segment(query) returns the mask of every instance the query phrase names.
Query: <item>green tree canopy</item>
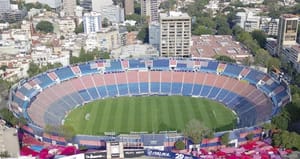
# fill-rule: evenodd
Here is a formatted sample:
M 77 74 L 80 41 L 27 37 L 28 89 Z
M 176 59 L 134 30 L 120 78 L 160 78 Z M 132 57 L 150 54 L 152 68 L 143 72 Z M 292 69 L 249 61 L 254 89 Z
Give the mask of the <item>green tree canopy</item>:
M 257 41 L 257 42 L 260 46 L 261 48 L 265 48 L 267 35 L 261 30 L 254 30 L 251 34 L 253 39 Z
M 185 143 L 181 140 L 179 140 L 175 142 L 175 147 L 177 150 L 181 150 L 185 149 Z
M 29 65 L 29 70 L 28 68 L 27 72 L 29 76 L 30 77 L 34 76 L 40 73 L 47 71 L 48 69 L 59 68 L 57 67 L 62 67 L 62 64 L 61 63 L 57 63 L 51 64 L 49 63 L 45 66 L 39 66 L 39 65 L 32 62 Z
M 221 137 L 220 141 L 222 145 L 228 145 L 229 141 L 229 133 L 227 132 L 228 133 L 224 133 Z
M 147 25 L 143 26 L 143 27 L 139 32 L 137 35 L 137 39 L 138 39 L 144 42 L 144 43 L 148 43 L 149 41 L 149 30 L 148 25 Z
M 183 132 L 184 136 L 185 136 L 190 139 L 195 144 L 199 144 L 202 140 L 203 138 L 208 136 L 212 131 L 201 122 L 199 120 L 193 119 L 187 123 L 187 124 Z
M 215 58 L 216 60 L 228 62 L 235 63 L 236 61 L 236 60 L 229 57 L 230 56 L 222 55 L 217 55 Z
M 40 21 L 36 26 L 36 30 L 46 33 L 52 33 L 54 29 L 54 28 L 52 23 L 48 21 Z
M 79 25 L 77 25 L 74 32 L 77 34 L 82 33 L 84 32 L 83 23 L 82 21 Z

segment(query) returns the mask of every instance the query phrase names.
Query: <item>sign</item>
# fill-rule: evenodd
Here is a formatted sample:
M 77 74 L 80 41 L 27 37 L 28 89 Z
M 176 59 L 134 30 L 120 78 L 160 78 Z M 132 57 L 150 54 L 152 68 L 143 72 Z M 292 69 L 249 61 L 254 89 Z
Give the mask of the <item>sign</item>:
M 86 159 L 106 159 L 107 157 L 107 153 L 105 152 L 89 152 L 84 154 L 85 158 Z
M 124 157 L 127 158 L 135 158 L 140 157 L 145 155 L 145 151 L 143 150 L 135 150 L 133 151 L 124 151 Z
M 152 150 L 148 149 L 145 151 L 145 155 L 148 156 L 154 157 L 165 158 L 180 159 L 200 159 L 197 157 L 188 155 L 177 153 L 172 152 L 168 151 Z

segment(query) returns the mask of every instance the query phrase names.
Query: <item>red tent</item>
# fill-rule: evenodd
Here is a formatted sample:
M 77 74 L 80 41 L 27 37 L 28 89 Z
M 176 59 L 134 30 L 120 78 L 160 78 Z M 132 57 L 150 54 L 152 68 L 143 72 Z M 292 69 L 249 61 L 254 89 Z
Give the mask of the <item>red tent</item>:
M 25 146 L 23 147 L 22 147 L 21 151 L 21 155 L 24 156 L 38 156 L 39 153 L 33 150 L 26 146 Z

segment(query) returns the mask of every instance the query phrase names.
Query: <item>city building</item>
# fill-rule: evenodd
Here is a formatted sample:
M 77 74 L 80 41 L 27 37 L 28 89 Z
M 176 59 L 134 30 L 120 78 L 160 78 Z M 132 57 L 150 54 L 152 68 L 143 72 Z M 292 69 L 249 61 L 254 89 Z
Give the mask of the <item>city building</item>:
M 157 21 L 159 20 L 158 13 L 159 15 L 158 10 L 158 4 L 157 0 L 141 0 L 141 15 L 145 16 L 149 19 L 146 19 L 150 22 L 153 21 Z
M 124 0 L 124 3 L 125 15 L 130 15 L 134 13 L 134 0 Z
M 91 12 L 92 10 L 92 0 L 81 0 L 80 3 L 80 7 L 84 8 L 83 9 L 83 12 L 86 13 L 87 12 Z
M 63 8 L 64 16 L 75 16 L 76 2 L 76 0 L 63 0 Z
M 62 7 L 62 3 L 61 0 L 38 0 L 39 3 L 48 5 L 50 8 L 56 9 L 60 9 Z
M 160 24 L 157 22 L 152 22 L 151 24 L 150 22 L 149 29 L 149 44 L 151 45 L 158 50 L 161 50 L 159 49 L 160 47 Z
M 106 5 L 108 6 L 104 6 L 100 9 L 101 17 L 104 19 L 105 18 L 111 22 L 114 23 L 120 23 L 124 22 L 125 17 L 124 16 L 124 8 L 119 7 L 121 6 L 115 5 Z
M 191 17 L 186 13 L 176 12 L 170 11 L 172 12 L 165 13 L 161 13 L 160 16 L 160 54 L 161 56 L 170 57 L 188 57 L 191 55 L 190 52 L 191 30 Z
M 292 63 L 294 68 L 298 71 L 296 72 L 300 72 L 300 44 L 296 43 L 298 44 L 292 45 L 287 45 L 282 47 L 282 51 L 281 52 L 284 56 L 283 55 L 284 59 L 285 60 Z
M 266 39 L 266 43 L 265 47 L 267 50 L 271 55 L 276 55 L 277 53 L 277 39 L 272 38 L 268 38 Z
M 217 56 L 222 55 L 224 55 L 241 62 L 242 61 L 246 58 L 251 58 L 252 56 L 248 50 L 243 45 L 236 41 L 234 39 L 231 35 L 202 35 L 200 36 L 192 36 L 192 44 L 191 49 L 192 57 L 198 57 L 206 59 L 213 59 Z
M 262 17 L 256 16 L 255 16 L 253 12 L 239 12 L 236 14 L 237 20 L 236 18 L 237 25 L 238 25 L 246 31 L 249 32 L 253 32 L 251 31 L 256 30 L 260 28 L 260 18 Z
M 289 14 L 284 14 L 280 16 L 279 25 L 278 35 L 277 37 L 278 43 L 277 52 L 278 56 L 280 54 L 282 50 L 281 50 L 284 45 L 296 45 L 298 24 L 299 17 L 295 15 Z
M 101 15 L 100 13 L 95 12 L 91 12 L 89 13 L 85 13 L 83 17 L 83 21 L 84 33 L 86 34 L 95 33 L 100 31 L 102 27 L 101 20 L 102 20 Z
M 58 22 L 59 28 L 61 35 L 64 35 L 69 33 L 73 33 L 76 27 L 74 19 L 73 19 L 69 17 L 65 18 L 61 18 Z
M 267 31 L 265 31 L 268 35 L 273 36 L 277 36 L 278 34 L 279 20 L 280 19 L 271 19 L 268 24 L 268 26 Z
M 92 11 L 96 12 L 100 12 L 101 11 L 101 7 L 102 8 L 105 6 L 112 5 L 113 4 L 112 0 L 92 0 Z
M 10 0 L 0 0 L 0 5 L 1 3 L 0 8 L 0 13 L 5 12 L 7 12 L 11 10 L 11 7 Z
M 149 57 L 147 58 L 154 57 L 158 57 L 159 55 L 158 51 L 152 46 L 148 44 L 132 44 L 134 45 L 129 45 L 121 47 L 117 49 L 112 50 L 111 53 L 111 57 L 116 58 L 142 58 Z

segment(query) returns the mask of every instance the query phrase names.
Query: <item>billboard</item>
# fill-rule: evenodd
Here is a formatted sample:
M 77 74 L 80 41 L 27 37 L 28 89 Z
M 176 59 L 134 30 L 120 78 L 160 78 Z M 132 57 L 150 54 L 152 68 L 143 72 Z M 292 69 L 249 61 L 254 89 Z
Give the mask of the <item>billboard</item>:
M 140 157 L 145 155 L 145 151 L 143 150 L 135 150 L 133 151 L 124 151 L 124 157 L 127 158 L 135 158 Z
M 107 157 L 107 153 L 105 152 L 88 152 L 84 154 L 84 158 L 87 159 L 106 159 Z
M 172 152 L 168 151 L 164 151 L 156 150 L 147 149 L 145 152 L 146 157 L 147 156 L 154 157 L 165 158 L 180 159 L 200 159 L 197 157 L 188 155 L 177 153 Z

